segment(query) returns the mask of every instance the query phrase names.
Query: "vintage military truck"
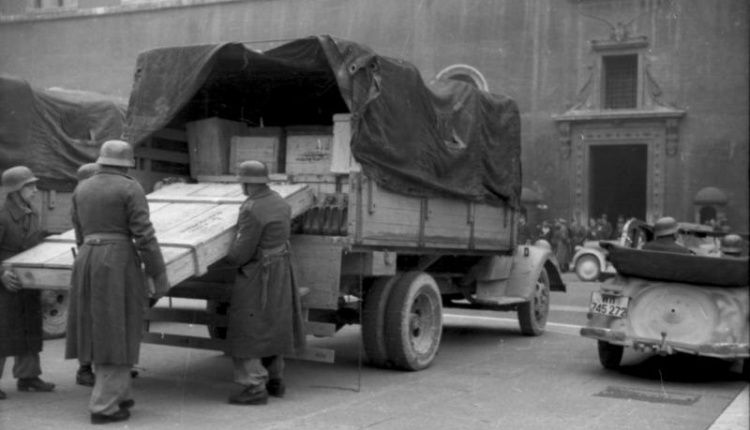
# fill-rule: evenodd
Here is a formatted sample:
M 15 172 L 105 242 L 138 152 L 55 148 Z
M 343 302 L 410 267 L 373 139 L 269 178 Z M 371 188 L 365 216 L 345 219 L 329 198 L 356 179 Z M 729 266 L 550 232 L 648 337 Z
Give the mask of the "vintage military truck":
M 272 185 L 293 207 L 292 259 L 296 283 L 302 294 L 307 334 L 332 337 L 345 324 L 360 324 L 365 352 L 371 365 L 409 370 L 425 369 L 434 359 L 440 343 L 444 308 L 455 307 L 517 312 L 522 334 L 539 335 L 545 330 L 551 290 L 565 291 L 557 264 L 548 247 L 515 244 L 516 219 L 520 193 L 520 118 L 514 102 L 459 81 L 439 82 L 427 87 L 416 69 L 408 63 L 377 55 L 363 45 L 323 36 L 292 41 L 261 53 L 241 43 L 156 49 L 139 55 L 124 138 L 142 147 L 170 135 L 172 147 L 189 155 L 191 180 L 163 186 L 148 195 L 153 221 L 167 263 L 171 297 L 206 300 L 206 309 L 181 309 L 158 306 L 149 312 L 149 320 L 207 325 L 207 337 L 162 332 L 163 324 L 153 324 L 145 342 L 225 351 L 228 290 L 236 270 L 222 261 L 234 234 L 238 207 L 244 198 L 234 176 L 237 163 L 251 158 L 266 162 L 272 171 Z M 4 262 L 20 274 L 27 288 L 67 285 L 72 257 L 70 232 L 52 238 L 38 247 Z M 310 345 L 299 357 L 333 362 L 333 351 Z

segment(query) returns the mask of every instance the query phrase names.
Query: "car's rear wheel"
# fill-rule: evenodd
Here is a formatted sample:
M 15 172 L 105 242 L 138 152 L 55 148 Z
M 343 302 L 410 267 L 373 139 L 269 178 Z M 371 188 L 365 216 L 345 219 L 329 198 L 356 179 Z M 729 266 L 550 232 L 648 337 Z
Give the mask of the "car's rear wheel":
M 582 281 L 586 281 L 588 282 L 597 280 L 600 276 L 601 270 L 599 259 L 592 255 L 583 255 L 576 260 L 575 267 L 576 274 Z
M 616 345 L 605 341 L 599 340 L 598 343 L 598 354 L 600 363 L 604 368 L 612 370 L 619 368 L 624 352 L 624 347 L 621 345 Z

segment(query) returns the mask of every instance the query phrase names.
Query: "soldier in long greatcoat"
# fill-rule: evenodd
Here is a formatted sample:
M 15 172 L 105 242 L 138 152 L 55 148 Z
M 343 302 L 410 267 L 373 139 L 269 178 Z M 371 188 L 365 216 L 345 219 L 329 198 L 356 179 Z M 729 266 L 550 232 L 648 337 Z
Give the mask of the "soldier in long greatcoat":
M 96 379 L 89 405 L 92 424 L 127 420 L 134 402 L 130 395 L 131 367 L 138 361 L 144 315 L 147 304 L 147 276 L 154 279 L 158 295 L 163 295 L 168 288 L 164 261 L 155 236 L 144 191 L 137 181 L 126 175 L 127 168 L 133 166 L 133 150 L 127 142 L 113 140 L 102 145 L 97 163 L 101 165 L 101 170 L 77 186 L 73 196 L 72 218 L 79 250 L 73 269 L 71 296 L 66 344 L 66 357 L 93 363 Z
M 283 379 L 284 356 L 304 346 L 299 298 L 293 283 L 288 244 L 290 235 L 291 209 L 283 198 L 267 186 L 268 174 L 266 166 L 259 161 L 245 161 L 240 166 L 238 180 L 242 183 L 247 199 L 240 208 L 236 236 L 226 258 L 229 263 L 238 266 L 237 276 L 232 289 L 227 336 L 233 361 L 235 382 L 243 386 L 242 391 L 229 397 L 229 402 L 235 404 L 265 404 L 269 394 L 281 398 L 285 390 Z
M 1 378 L 7 357 L 14 356 L 13 374 L 17 380 L 17 388 L 21 391 L 47 392 L 54 390 L 54 385 L 43 381 L 39 377 L 41 370 L 39 353 L 42 349 L 42 310 L 39 290 L 22 290 L 20 281 L 13 271 L 0 269 L 0 376 Z M 4 203 L 0 210 L 0 262 L 39 243 L 42 238 L 42 232 L 39 227 L 39 217 L 31 203 L 36 191 L 36 184 L 38 180 L 26 166 L 14 166 L 2 173 L 2 186 L 8 193 Z M 7 395 L 0 389 L 0 400 L 5 399 Z

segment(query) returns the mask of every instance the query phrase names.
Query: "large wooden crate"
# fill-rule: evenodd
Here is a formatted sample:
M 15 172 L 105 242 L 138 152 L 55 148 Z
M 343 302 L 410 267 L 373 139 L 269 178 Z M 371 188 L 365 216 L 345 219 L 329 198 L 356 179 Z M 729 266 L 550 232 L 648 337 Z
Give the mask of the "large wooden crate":
M 239 207 L 246 198 L 237 184 L 225 184 L 205 183 L 194 184 L 176 183 L 148 195 L 151 218 L 167 267 L 167 273 L 170 284 L 175 285 L 191 277 L 205 274 L 208 266 L 225 256 L 235 234 Z M 74 231 L 70 230 L 62 234 L 48 237 L 44 242 L 3 262 L 3 267 L 15 271 L 21 279 L 24 288 L 35 289 L 69 289 L 75 246 Z M 272 184 L 271 188 L 278 192 L 291 205 L 293 217 L 300 215 L 313 205 L 313 194 L 305 184 Z
M 229 164 L 230 146 L 231 138 L 235 136 L 245 136 L 248 132 L 248 128 L 244 123 L 213 117 L 191 122 L 186 124 L 188 144 L 190 155 L 190 164 L 191 176 L 195 177 L 199 175 L 216 175 L 228 173 L 230 168 Z
M 243 161 L 252 160 L 260 161 L 266 164 L 270 173 L 276 173 L 280 172 L 279 166 L 282 135 L 282 129 L 277 127 L 267 127 L 263 128 L 249 128 L 246 136 L 232 136 L 230 145 L 229 173 L 236 174 L 238 165 Z
M 333 139 L 333 135 L 330 127 L 309 128 L 289 127 L 286 131 L 286 173 L 290 175 L 331 175 L 331 170 Z

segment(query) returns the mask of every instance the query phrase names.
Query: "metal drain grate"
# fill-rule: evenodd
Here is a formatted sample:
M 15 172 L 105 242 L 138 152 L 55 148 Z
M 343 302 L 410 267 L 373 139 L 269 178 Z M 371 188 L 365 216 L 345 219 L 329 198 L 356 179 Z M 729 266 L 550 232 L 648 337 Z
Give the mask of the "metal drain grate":
M 693 394 L 669 392 L 662 389 L 636 388 L 627 387 L 608 386 L 606 389 L 594 395 L 597 396 L 624 399 L 629 399 L 654 403 L 665 403 L 683 405 L 691 405 L 698 401 L 701 396 Z

